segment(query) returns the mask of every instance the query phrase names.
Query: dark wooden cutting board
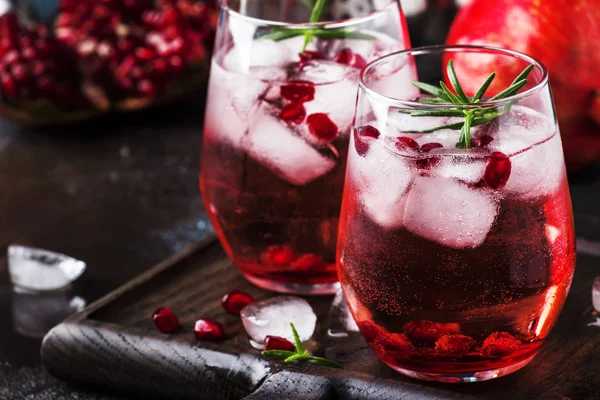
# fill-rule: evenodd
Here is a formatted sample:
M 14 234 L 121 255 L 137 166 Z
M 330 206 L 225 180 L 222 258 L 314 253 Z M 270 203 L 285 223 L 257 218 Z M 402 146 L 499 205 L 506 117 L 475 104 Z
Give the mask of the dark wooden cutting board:
M 579 253 L 575 277 L 568 299 L 557 324 L 538 355 L 528 367 L 509 376 L 486 382 L 470 384 L 439 384 L 423 382 L 403 377 L 386 366 L 376 358 L 359 335 L 335 340 L 326 336 L 328 312 L 332 296 L 307 297 L 319 318 L 316 337 L 321 352 L 337 358 L 346 368 L 341 370 L 309 365 L 293 365 L 262 357 L 249 343 L 239 317 L 225 313 L 219 304 L 223 294 L 234 289 L 247 291 L 257 299 L 275 295 L 248 284 L 228 259 L 214 237 L 209 237 L 167 260 L 86 308 L 49 332 L 42 345 L 43 364 L 53 375 L 69 381 L 100 386 L 118 391 L 139 393 L 148 396 L 171 399 L 412 399 L 600 399 L 600 326 L 587 326 L 597 319 L 591 303 L 591 284 L 596 275 L 600 275 L 600 257 Z M 220 342 L 196 342 L 192 329 L 194 321 L 201 317 L 212 317 L 223 323 L 228 337 Z M 179 316 L 183 329 L 167 336 L 157 332 L 150 317 L 158 306 L 170 306 Z

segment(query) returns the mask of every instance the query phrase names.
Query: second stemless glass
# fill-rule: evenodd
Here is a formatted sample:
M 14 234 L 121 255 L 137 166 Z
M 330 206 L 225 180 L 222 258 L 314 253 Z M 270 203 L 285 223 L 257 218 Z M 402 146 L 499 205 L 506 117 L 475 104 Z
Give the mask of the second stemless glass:
M 225 250 L 248 280 L 263 288 L 276 291 L 315 294 L 332 293 L 338 286 L 335 265 L 335 248 L 349 139 L 355 104 L 359 71 L 368 61 L 409 46 L 404 17 L 396 1 L 391 1 L 381 9 L 368 11 L 364 16 L 348 20 L 308 23 L 310 12 L 304 1 L 250 0 L 241 2 L 223 1 L 212 62 L 205 120 L 200 185 L 207 211 Z M 304 49 L 306 31 L 312 36 Z
M 450 382 L 486 380 L 507 374 L 526 365 L 538 351 L 562 308 L 574 272 L 575 252 L 572 211 L 560 139 L 545 68 L 535 60 L 513 51 L 481 47 L 439 47 L 409 50 L 384 57 L 368 65 L 361 75 L 354 133 L 350 146 L 338 244 L 339 278 L 349 306 L 361 332 L 375 353 L 395 370 L 417 378 Z M 497 74 L 484 99 L 464 108 L 421 92 L 410 82 L 416 79 L 437 86 L 442 79 L 450 86 L 453 80 L 441 73 L 450 58 L 469 102 L 491 71 Z M 499 100 L 488 100 L 506 87 L 529 65 L 534 66 L 521 93 Z M 461 141 L 465 113 L 478 112 L 469 130 L 470 146 Z

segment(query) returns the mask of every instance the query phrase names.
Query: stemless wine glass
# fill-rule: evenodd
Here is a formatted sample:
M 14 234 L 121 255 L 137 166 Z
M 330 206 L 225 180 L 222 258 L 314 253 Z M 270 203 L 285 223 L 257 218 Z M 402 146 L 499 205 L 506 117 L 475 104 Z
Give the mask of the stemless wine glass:
M 226 251 L 247 279 L 260 287 L 274 291 L 313 294 L 332 293 L 338 286 L 335 264 L 335 249 L 348 145 L 355 104 L 359 71 L 369 60 L 409 47 L 404 17 L 396 1 L 390 1 L 380 9 L 369 10 L 365 3 L 365 15 L 347 20 L 309 23 L 310 10 L 304 1 L 252 0 L 242 1 L 222 2 L 212 63 L 206 111 L 200 181 L 204 202 L 212 223 Z
M 485 47 L 435 47 L 418 48 L 385 56 L 367 65 L 361 74 L 355 124 L 349 152 L 338 243 L 338 272 L 344 294 L 361 332 L 379 358 L 399 372 L 417 378 L 450 382 L 487 380 L 518 370 L 533 358 L 557 318 L 566 297 L 574 271 L 575 251 L 571 204 L 560 139 L 545 67 L 535 60 L 517 52 Z M 501 93 L 505 87 L 523 85 L 521 71 L 533 66 L 520 93 Z M 455 75 L 464 93 L 440 88 L 440 79 L 452 88 Z M 493 71 L 497 75 L 483 96 L 478 89 Z M 471 105 L 449 104 L 447 92 Z M 453 61 L 455 73 L 443 73 L 449 60 Z M 421 85 L 422 91 L 410 82 L 415 79 L 433 86 Z M 470 113 L 470 129 L 463 127 Z

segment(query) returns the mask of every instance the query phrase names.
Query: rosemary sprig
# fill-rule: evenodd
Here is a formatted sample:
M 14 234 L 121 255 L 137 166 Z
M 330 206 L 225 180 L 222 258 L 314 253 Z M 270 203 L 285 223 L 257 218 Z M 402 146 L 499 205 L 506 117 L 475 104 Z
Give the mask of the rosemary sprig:
M 325 29 L 318 27 L 313 27 L 305 29 L 283 28 L 274 28 L 272 32 L 261 36 L 260 39 L 268 39 L 278 41 L 302 35 L 306 36 L 305 37 L 302 50 L 303 53 L 313 37 L 328 39 L 346 39 L 369 40 L 377 40 L 376 36 L 361 32 L 354 29 Z M 311 23 L 319 22 L 324 12 L 327 0 L 316 0 L 313 5 L 309 21 Z
M 343 369 L 342 365 L 334 361 L 325 358 L 312 356 L 307 351 L 303 349 L 302 343 L 295 327 L 293 323 L 290 323 L 294 339 L 294 343 L 296 350 L 295 352 L 282 350 L 266 350 L 262 352 L 263 355 L 277 357 L 285 357 L 284 362 L 304 361 L 310 363 L 336 368 Z
M 437 110 L 418 110 L 412 111 L 400 110 L 400 112 L 407 113 L 414 117 L 432 116 L 439 117 L 464 117 L 464 121 L 440 126 L 431 129 L 413 132 L 420 133 L 428 133 L 443 129 L 460 129 L 460 134 L 456 146 L 460 148 L 471 148 L 471 128 L 489 123 L 499 116 L 509 111 L 514 102 L 509 102 L 501 109 L 480 106 L 480 103 L 496 75 L 495 71 L 491 73 L 471 98 L 466 95 L 459 81 L 454 68 L 452 58 L 447 63 L 447 74 L 454 93 L 444 82 L 440 81 L 439 87 L 419 81 L 412 81 L 413 85 L 433 97 L 422 97 L 419 101 L 426 104 L 454 104 Z M 527 84 L 527 77 L 535 66 L 529 65 L 514 79 L 510 86 L 494 96 L 489 100 L 500 100 L 517 94 L 520 89 Z

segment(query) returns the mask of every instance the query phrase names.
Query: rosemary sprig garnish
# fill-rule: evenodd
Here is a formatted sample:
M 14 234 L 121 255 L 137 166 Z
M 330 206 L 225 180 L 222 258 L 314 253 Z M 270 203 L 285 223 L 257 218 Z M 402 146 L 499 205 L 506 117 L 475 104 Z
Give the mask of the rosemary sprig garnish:
M 271 33 L 266 34 L 260 37 L 260 39 L 268 39 L 278 41 L 302 35 L 305 36 L 302 51 L 303 53 L 313 37 L 328 39 L 346 39 L 369 40 L 377 40 L 376 36 L 372 35 L 352 29 L 325 29 L 318 27 L 304 29 L 284 28 L 274 28 Z M 320 21 L 324 12 L 327 0 L 316 0 L 312 8 L 309 22 L 314 23 Z
M 447 63 L 447 74 L 454 93 L 444 82 L 440 81 L 439 87 L 419 81 L 412 81 L 413 85 L 434 97 L 423 97 L 419 101 L 426 104 L 451 104 L 456 105 L 441 108 L 436 110 L 420 110 L 410 111 L 400 110 L 400 112 L 407 113 L 414 117 L 432 116 L 437 117 L 464 117 L 464 121 L 440 126 L 431 129 L 414 132 L 421 133 L 428 133 L 443 129 L 460 129 L 460 134 L 456 146 L 460 148 L 471 148 L 471 128 L 489 123 L 499 116 L 509 111 L 514 102 L 509 102 L 502 109 L 481 106 L 480 103 L 496 75 L 495 71 L 489 75 L 481 86 L 471 98 L 466 95 L 458 79 L 454 68 L 452 58 Z M 491 98 L 492 101 L 499 100 L 515 95 L 521 88 L 527 84 L 527 77 L 535 66 L 529 65 L 515 78 L 509 87 L 503 90 Z
M 303 361 L 315 364 L 336 368 L 343 369 L 342 365 L 334 361 L 321 357 L 311 356 L 307 351 L 303 349 L 302 343 L 295 327 L 293 323 L 290 323 L 294 339 L 294 343 L 296 350 L 295 352 L 282 350 L 266 350 L 261 353 L 265 356 L 285 357 L 284 362 L 289 363 L 287 362 Z

